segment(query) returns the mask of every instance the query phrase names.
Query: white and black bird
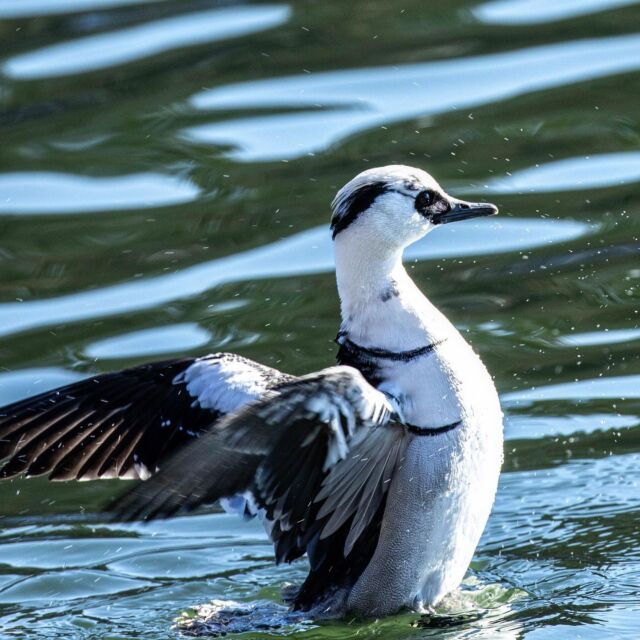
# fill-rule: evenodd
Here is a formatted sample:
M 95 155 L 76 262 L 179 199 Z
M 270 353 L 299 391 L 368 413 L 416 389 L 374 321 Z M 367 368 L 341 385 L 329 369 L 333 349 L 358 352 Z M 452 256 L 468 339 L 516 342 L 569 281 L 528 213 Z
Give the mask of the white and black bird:
M 236 355 L 224 353 L 153 363 L 95 377 L 0 408 L 0 477 L 48 475 L 51 480 L 114 478 L 145 479 L 117 502 L 118 514 L 128 519 L 166 517 L 223 499 L 223 505 L 262 518 L 273 542 L 277 562 L 289 562 L 307 554 L 310 572 L 292 599 L 294 609 L 322 609 L 368 617 L 431 606 L 460 585 L 490 513 L 502 459 L 502 415 L 495 387 L 483 363 L 455 328 L 420 291 L 402 266 L 403 249 L 439 225 L 498 213 L 492 204 L 463 202 L 448 195 L 430 175 L 419 169 L 395 165 L 363 171 L 340 190 L 333 201 L 332 229 L 342 318 L 337 365 L 297 378 Z

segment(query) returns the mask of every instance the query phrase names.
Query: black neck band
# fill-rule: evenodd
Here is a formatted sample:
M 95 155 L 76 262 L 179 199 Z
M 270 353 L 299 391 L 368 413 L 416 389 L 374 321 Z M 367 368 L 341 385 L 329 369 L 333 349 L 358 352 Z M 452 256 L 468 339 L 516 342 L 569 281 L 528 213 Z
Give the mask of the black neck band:
M 462 421 L 457 421 L 450 424 L 435 428 L 425 428 L 419 427 L 412 425 L 405 425 L 408 431 L 417 435 L 422 436 L 434 436 L 446 433 L 453 430 L 462 425 Z
M 363 347 L 353 342 L 348 338 L 346 332 L 339 332 L 335 342 L 347 351 L 354 355 L 371 359 L 384 359 L 401 362 L 406 362 L 427 354 L 431 352 L 438 346 L 444 342 L 446 338 L 428 345 L 411 350 L 398 352 L 381 349 Z

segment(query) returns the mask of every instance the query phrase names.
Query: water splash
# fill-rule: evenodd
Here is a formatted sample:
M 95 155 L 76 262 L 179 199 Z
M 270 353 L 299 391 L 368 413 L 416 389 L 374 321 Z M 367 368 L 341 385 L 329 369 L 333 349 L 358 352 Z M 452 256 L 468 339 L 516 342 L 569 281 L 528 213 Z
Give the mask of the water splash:
M 175 621 L 175 626 L 183 635 L 195 637 L 200 636 L 216 637 L 231 634 L 276 632 L 280 635 L 288 635 L 295 632 L 300 632 L 315 626 L 306 613 L 298 612 L 292 612 L 285 606 L 270 602 L 264 602 L 241 603 L 229 600 L 214 600 L 206 604 L 194 606 L 191 610 L 182 613 Z

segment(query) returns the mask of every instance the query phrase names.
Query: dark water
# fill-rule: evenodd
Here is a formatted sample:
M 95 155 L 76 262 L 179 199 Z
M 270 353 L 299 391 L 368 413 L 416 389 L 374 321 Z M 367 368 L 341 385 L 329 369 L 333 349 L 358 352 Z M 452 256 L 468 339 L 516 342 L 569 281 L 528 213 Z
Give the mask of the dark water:
M 230 349 L 297 374 L 332 363 L 338 312 L 328 234 L 328 203 L 338 187 L 363 168 L 398 162 L 430 169 L 454 194 L 490 199 L 501 205 L 501 218 L 439 230 L 410 251 L 411 269 L 417 281 L 466 334 L 494 374 L 506 411 L 505 465 L 495 508 L 465 584 L 464 602 L 489 611 L 481 620 L 444 630 L 418 629 L 409 615 L 363 625 L 329 624 L 297 634 L 306 638 L 637 638 L 640 631 L 640 193 L 640 6 L 632 0 L 500 0 L 483 4 L 433 0 L 260 3 L 117 0 L 4 0 L 0 2 L 0 404 L 79 378 L 159 357 Z M 188 606 L 218 598 L 278 600 L 281 582 L 303 577 L 304 563 L 274 569 L 261 528 L 218 513 L 141 526 L 106 526 L 96 513 L 123 485 L 111 483 L 51 485 L 37 479 L 0 485 L 0 637 L 111 639 L 172 637 L 171 620 Z

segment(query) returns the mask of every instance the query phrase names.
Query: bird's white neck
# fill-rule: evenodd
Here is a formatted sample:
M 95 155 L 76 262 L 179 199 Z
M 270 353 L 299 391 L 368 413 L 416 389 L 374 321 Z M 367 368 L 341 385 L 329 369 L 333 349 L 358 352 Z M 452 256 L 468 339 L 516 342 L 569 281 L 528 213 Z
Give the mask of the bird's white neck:
M 342 321 L 342 330 L 348 332 L 351 339 L 363 346 L 399 351 L 412 349 L 436 342 L 447 337 L 447 333 L 455 329 L 421 292 L 409 276 L 402 263 L 403 248 L 391 248 L 387 245 L 372 246 L 371 242 L 361 243 L 338 236 L 334 243 L 337 284 L 341 303 Z

